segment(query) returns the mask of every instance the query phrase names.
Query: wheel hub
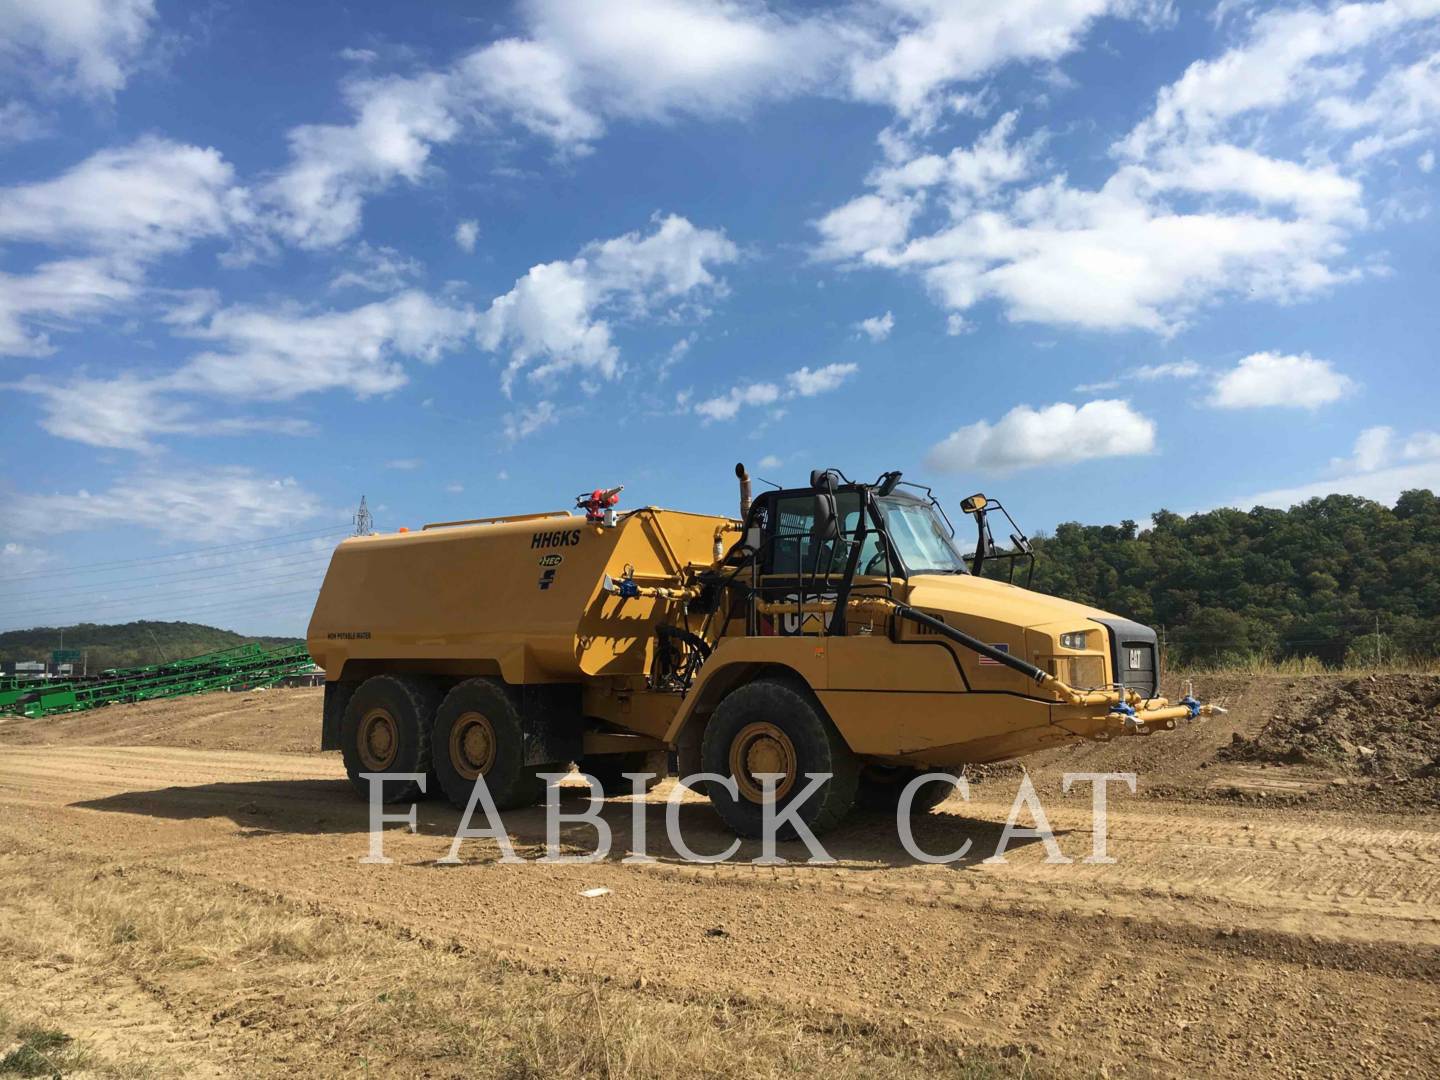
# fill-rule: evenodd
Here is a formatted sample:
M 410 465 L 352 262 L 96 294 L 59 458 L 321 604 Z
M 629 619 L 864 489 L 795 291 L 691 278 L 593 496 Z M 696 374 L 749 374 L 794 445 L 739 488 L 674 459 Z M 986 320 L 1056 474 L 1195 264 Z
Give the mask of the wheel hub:
M 741 795 L 750 802 L 761 803 L 765 801 L 764 783 L 758 777 L 763 774 L 781 774 L 775 785 L 775 797 L 777 801 L 784 798 L 793 787 L 798 771 L 797 753 L 789 736 L 776 725 L 766 722 L 755 722 L 741 729 L 732 742 L 729 755 L 730 772 L 735 778 Z
M 449 744 L 451 762 L 459 774 L 466 779 L 472 780 L 490 771 L 495 761 L 496 749 L 494 730 L 489 720 L 480 713 L 468 712 L 459 717 L 451 729 Z
M 362 721 L 358 748 L 362 762 L 370 772 L 385 771 L 394 763 L 398 749 L 398 729 L 394 717 L 386 710 L 377 707 L 366 714 Z

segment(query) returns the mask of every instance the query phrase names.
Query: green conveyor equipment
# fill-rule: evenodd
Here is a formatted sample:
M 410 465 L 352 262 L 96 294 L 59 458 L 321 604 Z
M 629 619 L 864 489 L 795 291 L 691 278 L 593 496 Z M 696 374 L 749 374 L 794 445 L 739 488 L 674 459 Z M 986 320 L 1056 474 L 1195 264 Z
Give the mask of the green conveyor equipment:
M 99 707 L 110 704 L 181 696 L 219 690 L 250 689 L 272 685 L 286 678 L 316 670 L 303 643 L 269 650 L 254 643 L 151 666 L 106 671 L 99 680 L 38 683 L 15 680 L 0 684 L 0 712 L 18 713 L 32 718 Z

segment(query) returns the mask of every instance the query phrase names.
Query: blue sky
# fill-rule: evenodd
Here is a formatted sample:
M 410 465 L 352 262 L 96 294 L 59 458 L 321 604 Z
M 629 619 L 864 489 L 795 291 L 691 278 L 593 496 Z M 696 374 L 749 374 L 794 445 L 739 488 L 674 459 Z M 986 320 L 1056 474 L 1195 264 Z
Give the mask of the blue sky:
M 0 2 L 0 500 L 0 626 L 183 617 L 253 632 L 300 633 L 329 550 L 364 493 L 380 527 L 568 506 L 577 491 L 625 483 L 624 503 L 729 512 L 735 460 L 782 484 L 829 465 L 863 477 L 899 467 L 952 503 L 977 488 L 999 495 L 1030 529 L 1231 505 L 1282 505 L 1332 490 L 1391 500 L 1403 488 L 1440 486 L 1436 196 L 1440 117 L 1440 0 L 1376 0 L 1346 4 L 1171 4 L 1155 0 L 893 0 L 856 6 L 684 0 L 535 0 L 514 4 Z

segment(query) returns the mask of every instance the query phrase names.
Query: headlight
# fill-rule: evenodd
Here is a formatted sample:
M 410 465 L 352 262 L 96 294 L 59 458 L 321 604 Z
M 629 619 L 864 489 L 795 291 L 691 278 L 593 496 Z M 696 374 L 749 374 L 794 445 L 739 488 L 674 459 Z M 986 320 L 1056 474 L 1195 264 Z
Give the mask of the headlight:
M 1086 648 L 1087 638 L 1087 631 L 1080 631 L 1076 632 L 1062 633 L 1059 637 L 1059 643 L 1062 648 L 1077 650 L 1081 650 Z

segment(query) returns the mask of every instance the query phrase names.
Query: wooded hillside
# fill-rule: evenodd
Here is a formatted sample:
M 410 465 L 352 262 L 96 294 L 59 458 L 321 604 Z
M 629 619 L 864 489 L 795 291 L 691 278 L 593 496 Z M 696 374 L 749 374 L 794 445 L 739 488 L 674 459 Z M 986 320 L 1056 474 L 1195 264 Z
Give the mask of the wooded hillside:
M 1360 497 L 1337 495 L 1314 499 L 1290 509 L 1219 510 L 1183 517 L 1162 509 L 1153 516 L 1151 528 L 1142 531 L 1133 520 L 1114 526 L 1060 525 L 1053 534 L 1037 538 L 1034 588 L 1113 610 L 1164 630 L 1173 663 L 1219 663 L 1256 655 L 1277 659 L 1311 655 L 1331 664 L 1374 660 L 1378 617 L 1381 649 L 1387 661 L 1440 655 L 1440 498 L 1426 489 L 1404 492 L 1393 509 Z
M 234 632 L 205 625 L 183 622 L 138 621 L 124 624 L 81 624 L 64 627 L 41 627 L 0 633 L 0 660 L 49 660 L 52 651 L 61 647 L 62 631 L 64 648 L 86 650 L 90 673 L 113 667 L 141 666 L 232 647 L 252 641 L 271 646 L 293 643 L 296 639 L 269 637 L 247 637 Z

